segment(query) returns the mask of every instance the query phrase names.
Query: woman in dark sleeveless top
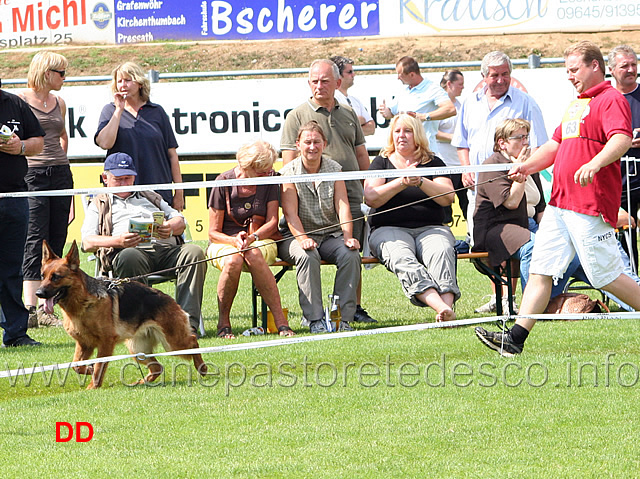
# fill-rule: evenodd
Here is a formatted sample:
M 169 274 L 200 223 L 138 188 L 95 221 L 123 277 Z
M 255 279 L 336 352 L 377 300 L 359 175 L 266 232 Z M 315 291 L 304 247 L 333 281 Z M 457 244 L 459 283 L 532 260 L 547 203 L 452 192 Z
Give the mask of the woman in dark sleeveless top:
M 60 90 L 64 82 L 68 60 L 60 54 L 44 51 L 35 55 L 30 65 L 28 76 L 28 89 L 23 92 L 21 96 L 29 105 L 45 132 L 44 147 L 39 155 L 28 158 L 28 172 L 25 178 L 29 191 L 40 191 L 73 188 L 73 180 L 67 154 L 68 137 L 65 126 L 66 106 L 64 100 L 51 92 Z M 37 308 L 38 303 L 35 293 L 40 284 L 40 276 L 42 248 L 42 242 L 45 238 L 56 254 L 61 256 L 66 240 L 72 200 L 71 196 L 58 197 L 52 196 L 42 197 L 29 197 L 29 225 L 23 265 L 25 305 L 29 308 L 29 327 L 36 327 L 40 325 L 62 325 L 56 316 L 46 314 L 41 308 Z

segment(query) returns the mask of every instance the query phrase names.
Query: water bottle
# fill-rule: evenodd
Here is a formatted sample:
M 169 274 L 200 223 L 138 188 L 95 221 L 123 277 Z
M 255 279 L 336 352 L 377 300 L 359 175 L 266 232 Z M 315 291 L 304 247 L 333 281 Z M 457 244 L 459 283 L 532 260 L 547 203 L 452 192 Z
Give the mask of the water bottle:
M 185 219 L 185 229 L 183 232 L 183 236 L 182 234 L 185 243 L 189 243 L 193 241 L 192 234 L 191 236 L 190 228 L 189 224 L 188 224 Z
M 338 331 L 339 329 L 342 318 L 341 314 L 341 310 L 339 302 L 339 295 L 330 295 L 331 304 L 330 313 L 330 319 L 333 332 L 334 331 Z

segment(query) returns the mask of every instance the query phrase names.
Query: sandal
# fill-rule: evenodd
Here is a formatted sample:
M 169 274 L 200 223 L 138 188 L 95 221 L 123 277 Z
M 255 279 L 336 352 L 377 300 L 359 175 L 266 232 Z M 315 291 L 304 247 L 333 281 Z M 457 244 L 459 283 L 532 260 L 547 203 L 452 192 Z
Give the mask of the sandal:
M 218 338 L 227 339 L 236 339 L 236 338 L 232 331 L 231 327 L 223 327 L 218 330 L 217 336 Z
M 295 335 L 295 333 L 289 326 L 283 325 L 278 328 L 279 334 L 281 336 L 290 337 Z

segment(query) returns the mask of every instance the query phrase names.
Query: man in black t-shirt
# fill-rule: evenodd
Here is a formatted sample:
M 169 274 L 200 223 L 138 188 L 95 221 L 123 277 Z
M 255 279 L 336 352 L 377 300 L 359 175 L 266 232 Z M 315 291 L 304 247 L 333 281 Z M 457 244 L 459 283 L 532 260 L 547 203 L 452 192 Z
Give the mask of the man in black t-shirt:
M 0 306 L 2 310 L 0 324 L 4 330 L 3 337 L 3 347 L 36 346 L 42 344 L 27 336 L 28 312 L 24 305 L 22 297 L 23 287 L 22 265 L 29 218 L 28 201 L 26 197 L 1 197 L 0 202 L 0 275 Z M 17 96 L 0 90 L 0 132 L 4 133 L 0 139 L 0 193 L 8 193 L 26 191 L 27 187 L 24 178 L 27 172 L 27 164 L 26 155 L 32 156 L 42 152 L 45 133 L 27 104 Z

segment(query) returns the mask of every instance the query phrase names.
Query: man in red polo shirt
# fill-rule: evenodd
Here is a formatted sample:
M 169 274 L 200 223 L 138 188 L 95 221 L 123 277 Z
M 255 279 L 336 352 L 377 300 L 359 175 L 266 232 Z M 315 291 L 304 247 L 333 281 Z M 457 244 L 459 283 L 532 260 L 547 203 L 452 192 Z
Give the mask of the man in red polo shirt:
M 533 154 L 527 162 L 514 167 L 509 173 L 517 181 L 523 181 L 528 175 L 554 165 L 554 178 L 551 198 L 537 233 L 530 270 L 529 282 L 525 290 L 520 311 L 522 315 L 543 313 L 548 303 L 554 278 L 561 278 L 572 258 L 577 254 L 588 278 L 594 287 L 609 291 L 637 310 L 640 310 L 640 286 L 623 273 L 623 267 L 614 233 L 621 191 L 620 158 L 631 145 L 631 112 L 627 101 L 605 78 L 604 60 L 599 48 L 593 43 L 583 41 L 570 46 L 564 54 L 568 78 L 578 93 L 578 98 L 570 104 L 552 138 Z M 519 318 L 511 330 L 504 332 L 490 332 L 478 327 L 475 334 L 485 345 L 507 357 L 522 352 L 526 338 L 535 324 L 535 319 Z

